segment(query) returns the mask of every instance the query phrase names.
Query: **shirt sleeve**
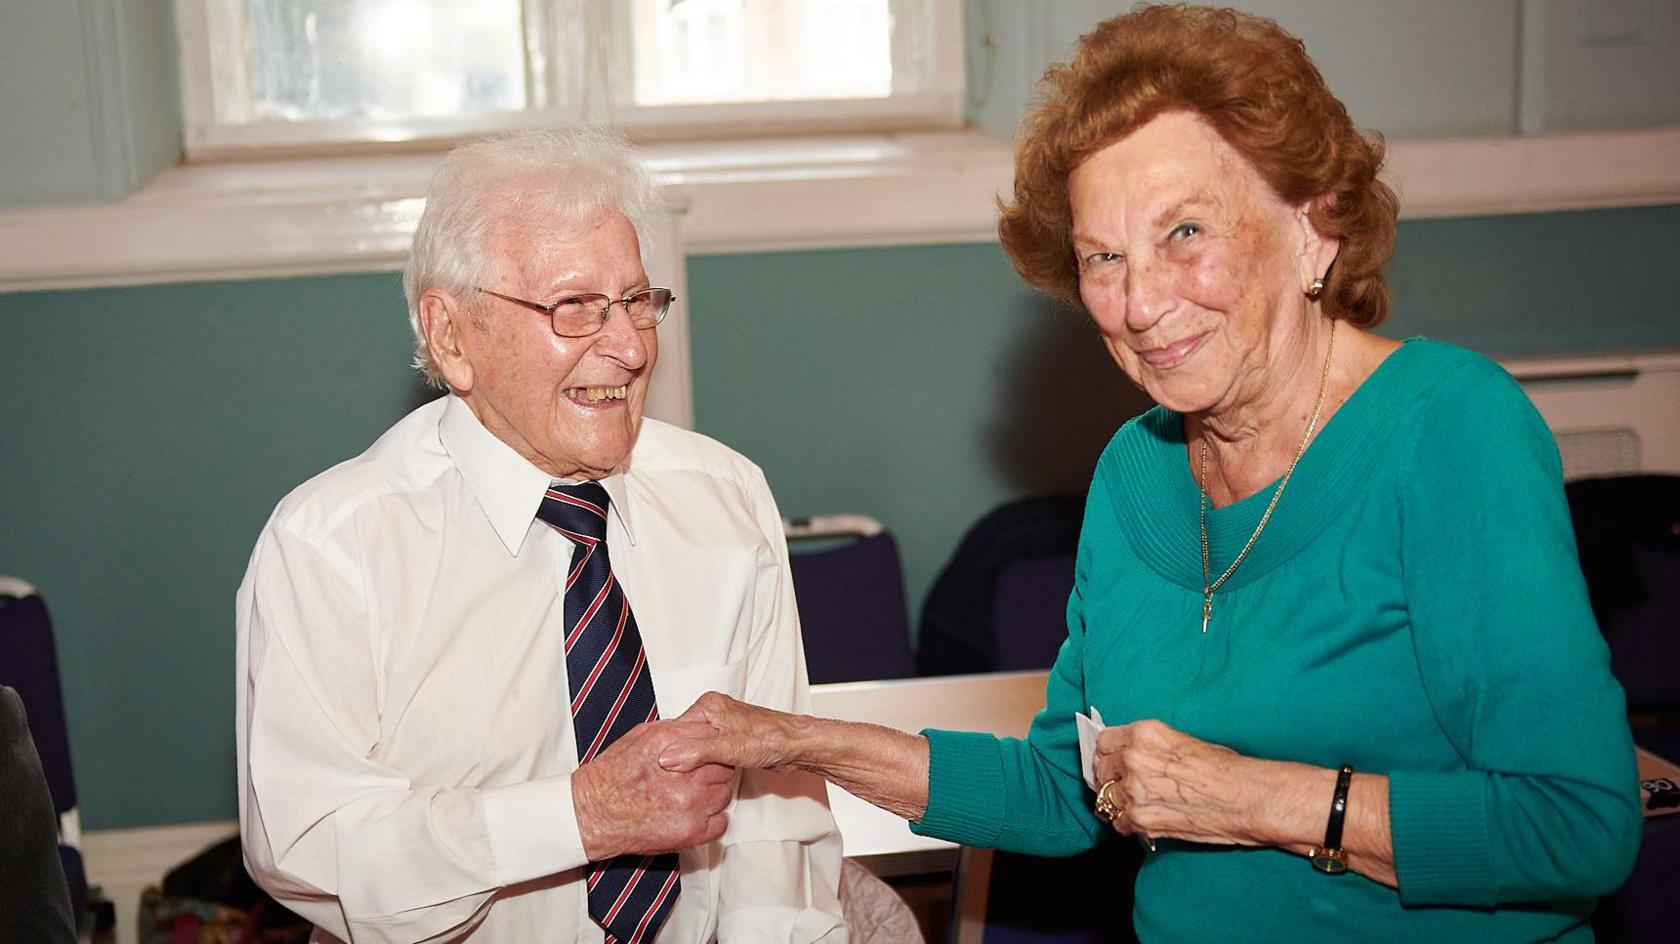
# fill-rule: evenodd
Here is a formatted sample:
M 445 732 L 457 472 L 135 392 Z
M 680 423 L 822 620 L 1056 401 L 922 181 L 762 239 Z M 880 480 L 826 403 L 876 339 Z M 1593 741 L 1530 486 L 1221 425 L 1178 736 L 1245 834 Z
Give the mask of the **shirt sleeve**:
M 1491 906 L 1497 903 L 1584 898 L 1610 893 L 1630 871 L 1641 829 L 1636 768 L 1621 689 L 1609 672 L 1608 653 L 1589 607 L 1574 547 L 1556 447 L 1547 427 L 1514 381 L 1493 363 L 1479 360 L 1444 377 L 1421 407 L 1421 419 L 1401 479 L 1401 563 L 1418 669 L 1435 718 L 1462 758 L 1461 769 L 1390 772 L 1390 817 L 1400 896 L 1405 905 Z
M 257 882 L 293 910 L 345 940 L 386 942 L 427 940 L 456 935 L 480 923 L 493 893 L 500 887 L 577 867 L 585 863 L 567 776 L 484 789 L 419 786 L 377 759 L 380 700 L 363 583 L 352 542 L 307 539 L 271 522 L 260 540 L 239 595 L 239 760 L 241 823 L 247 865 Z
M 1083 781 L 1074 715 L 1088 710 L 1083 664 L 1087 630 L 1083 600 L 1091 557 L 1106 552 L 1102 542 L 1117 539 L 1113 528 L 1095 525 L 1092 515 L 1113 514 L 1100 474 L 1088 499 L 1075 566 L 1075 578 L 1067 609 L 1068 634 L 1047 677 L 1046 706 L 1034 719 L 1025 740 L 972 732 L 924 731 L 930 742 L 929 803 L 921 821 L 910 824 L 913 832 L 976 847 L 995 848 L 1041 856 L 1070 856 L 1092 848 L 1099 841 L 1102 825 L 1091 812 L 1092 798 Z
M 718 942 L 821 942 L 844 944 L 850 937 L 838 897 L 843 844 L 828 806 L 825 783 L 815 775 L 745 770 L 730 812 L 719 871 Z M 755 469 L 747 491 L 758 525 L 766 537 L 753 602 L 755 617 L 743 697 L 745 701 L 783 711 L 806 713 L 810 710 L 809 691 L 785 536 L 777 508 L 761 473 Z

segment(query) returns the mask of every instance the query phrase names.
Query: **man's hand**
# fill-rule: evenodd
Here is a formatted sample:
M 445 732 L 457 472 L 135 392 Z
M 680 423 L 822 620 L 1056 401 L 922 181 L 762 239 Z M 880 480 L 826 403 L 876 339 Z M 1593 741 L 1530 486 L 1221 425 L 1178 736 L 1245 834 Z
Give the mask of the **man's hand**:
M 603 861 L 622 854 L 651 854 L 680 850 L 715 840 L 723 833 L 728 821 L 723 811 L 733 796 L 733 770 L 710 763 L 685 772 L 663 770 L 657 761 L 662 750 L 675 741 L 712 736 L 716 733 L 705 721 L 653 721 L 637 726 L 572 774 L 574 806 L 585 853 L 591 861 Z

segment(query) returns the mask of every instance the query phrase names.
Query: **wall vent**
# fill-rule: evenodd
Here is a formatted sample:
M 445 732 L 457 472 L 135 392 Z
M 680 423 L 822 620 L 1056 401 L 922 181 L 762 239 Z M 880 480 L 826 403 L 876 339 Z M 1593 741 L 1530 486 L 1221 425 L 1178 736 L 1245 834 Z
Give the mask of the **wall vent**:
M 1565 480 L 1618 475 L 1636 474 L 1643 470 L 1640 436 L 1632 429 L 1625 426 L 1619 428 L 1554 430 L 1562 461 Z
M 1520 382 L 1557 438 L 1566 479 L 1642 473 L 1680 474 L 1680 351 L 1648 354 L 1505 362 L 1505 366 Z

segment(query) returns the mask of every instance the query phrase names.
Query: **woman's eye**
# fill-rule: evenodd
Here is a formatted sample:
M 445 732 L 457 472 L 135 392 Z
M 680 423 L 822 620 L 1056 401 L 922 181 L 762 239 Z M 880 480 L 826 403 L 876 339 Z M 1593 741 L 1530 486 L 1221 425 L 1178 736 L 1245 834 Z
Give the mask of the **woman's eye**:
M 1123 258 L 1120 254 L 1108 252 L 1097 252 L 1088 254 L 1085 258 L 1086 266 L 1097 265 L 1114 262 Z
M 1180 240 L 1189 238 L 1199 234 L 1202 230 L 1201 224 L 1191 221 L 1187 221 L 1177 225 L 1170 233 L 1171 238 Z

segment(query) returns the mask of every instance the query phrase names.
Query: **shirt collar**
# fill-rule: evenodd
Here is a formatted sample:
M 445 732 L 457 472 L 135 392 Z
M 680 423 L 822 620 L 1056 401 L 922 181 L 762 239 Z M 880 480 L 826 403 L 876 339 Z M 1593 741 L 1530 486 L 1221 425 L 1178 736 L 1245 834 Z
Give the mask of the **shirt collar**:
M 456 395 L 449 394 L 439 426 L 440 441 L 462 475 L 486 517 L 509 553 L 517 557 L 552 478 L 484 427 L 468 405 Z M 599 480 L 612 500 L 612 508 L 632 545 L 636 542 L 631 526 L 630 493 L 621 473 Z

